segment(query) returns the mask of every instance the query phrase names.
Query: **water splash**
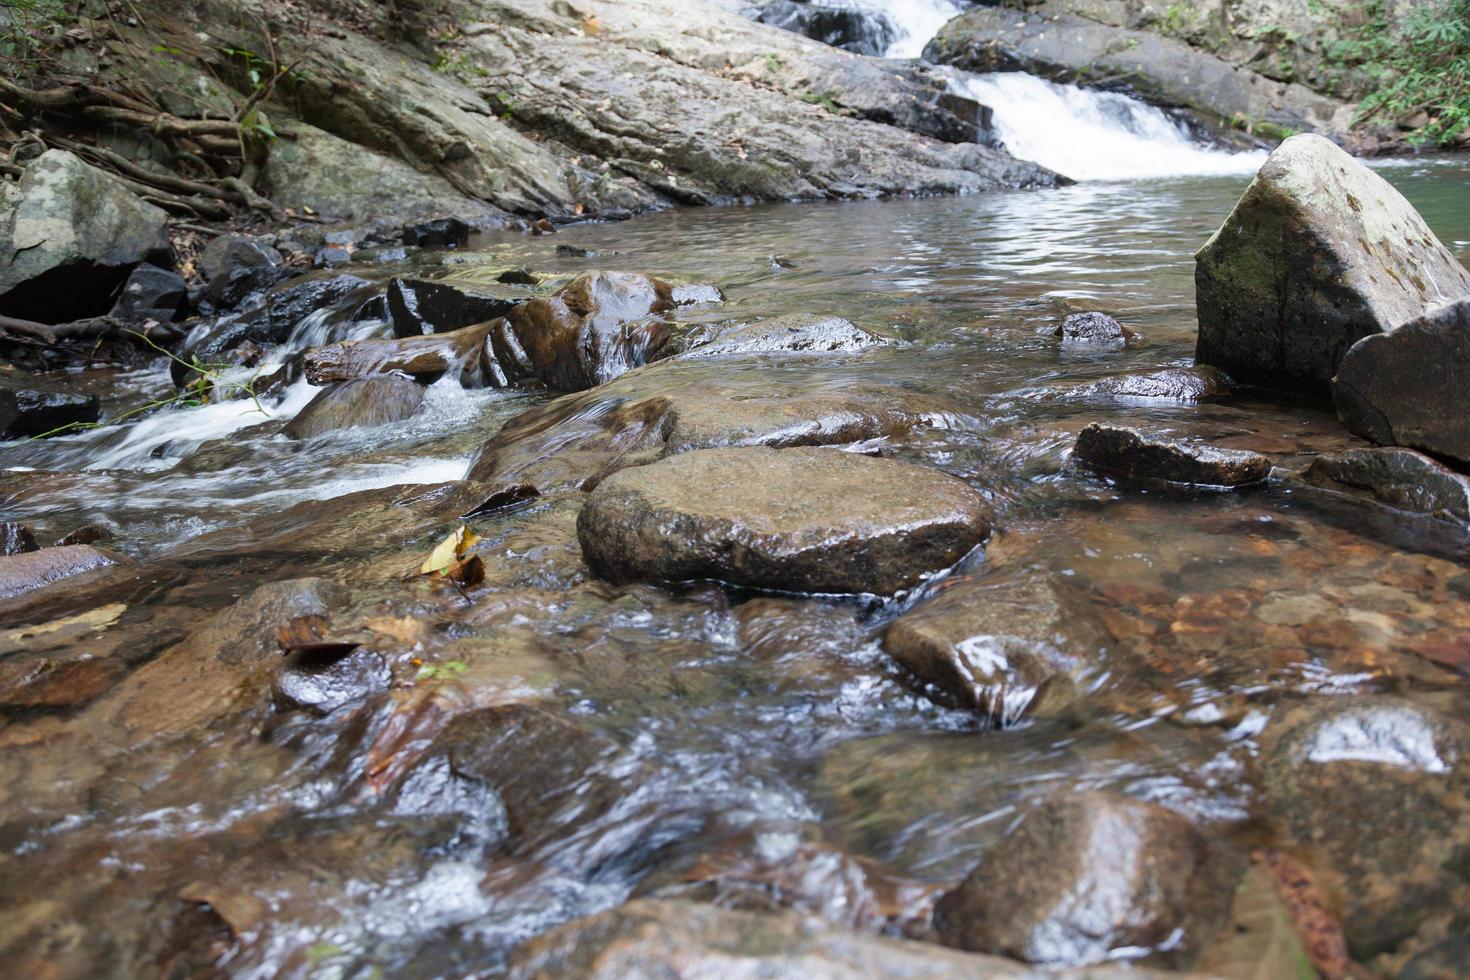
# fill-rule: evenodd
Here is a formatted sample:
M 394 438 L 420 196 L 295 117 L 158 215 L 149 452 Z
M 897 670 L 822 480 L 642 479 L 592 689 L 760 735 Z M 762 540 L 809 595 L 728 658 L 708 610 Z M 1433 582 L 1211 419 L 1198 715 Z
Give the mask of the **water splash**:
M 858 6 L 880 10 L 895 28 L 896 35 L 884 54 L 890 58 L 917 58 L 921 55 L 925 46 L 946 23 L 961 12 L 960 4 L 947 0 L 866 0 Z
M 993 126 L 1011 154 L 1078 180 L 1131 180 L 1168 176 L 1250 174 L 1259 168 L 1267 156 L 1265 151 L 1233 152 L 1216 149 L 1195 142 L 1181 125 L 1159 109 L 1128 96 L 1049 82 L 1023 72 L 964 76 L 955 83 L 963 93 L 993 109 Z

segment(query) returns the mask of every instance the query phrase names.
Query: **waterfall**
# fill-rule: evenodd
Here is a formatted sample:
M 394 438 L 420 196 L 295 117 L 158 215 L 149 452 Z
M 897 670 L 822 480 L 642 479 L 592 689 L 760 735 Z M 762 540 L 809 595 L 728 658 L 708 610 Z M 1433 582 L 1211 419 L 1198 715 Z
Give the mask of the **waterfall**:
M 952 0 L 859 0 L 860 4 L 886 14 L 895 29 L 895 36 L 884 53 L 888 58 L 918 58 L 927 43 L 947 22 L 961 13 L 961 6 Z
M 1158 108 L 1122 94 L 1083 89 L 1073 85 L 1052 83 L 1023 72 L 957 76 L 953 83 L 962 93 L 993 109 L 993 130 L 1013 156 L 1036 163 L 1077 180 L 1119 180 L 1188 175 L 1250 174 L 1257 170 L 1267 156 L 1266 151 L 1232 152 L 1212 148 L 1193 141 L 1185 128 Z

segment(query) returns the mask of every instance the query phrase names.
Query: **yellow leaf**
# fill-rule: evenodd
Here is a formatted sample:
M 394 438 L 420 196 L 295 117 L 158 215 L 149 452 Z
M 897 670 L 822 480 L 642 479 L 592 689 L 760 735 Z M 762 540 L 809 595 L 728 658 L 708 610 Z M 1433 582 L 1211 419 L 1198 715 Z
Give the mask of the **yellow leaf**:
M 465 525 L 461 525 L 438 545 L 420 567 L 419 574 L 426 575 L 441 573 L 455 565 L 480 541 L 480 537 Z

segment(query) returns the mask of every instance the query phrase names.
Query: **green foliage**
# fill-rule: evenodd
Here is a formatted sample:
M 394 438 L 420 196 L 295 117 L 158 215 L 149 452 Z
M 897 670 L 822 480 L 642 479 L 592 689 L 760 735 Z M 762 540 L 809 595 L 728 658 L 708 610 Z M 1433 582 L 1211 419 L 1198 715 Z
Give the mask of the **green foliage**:
M 1384 0 L 1374 0 L 1364 6 L 1365 22 L 1356 32 L 1337 41 L 1326 53 L 1335 64 L 1359 67 L 1374 79 L 1377 87 L 1359 105 L 1359 121 L 1390 125 L 1413 121 L 1416 129 L 1409 138 L 1416 143 L 1448 144 L 1470 128 L 1470 0 L 1435 0 L 1412 9 L 1396 33 L 1390 30 Z
M 815 93 L 809 90 L 805 91 L 801 96 L 802 101 L 812 104 L 821 106 L 831 113 L 837 114 L 840 110 L 834 98 L 839 94 L 836 89 L 829 89 L 821 93 Z
M 476 63 L 465 53 L 456 53 L 446 50 L 442 50 L 432 66 L 433 70 L 445 74 L 453 75 L 465 81 L 475 78 L 483 78 L 488 77 L 489 73 L 487 69 Z
M 453 678 L 466 673 L 470 667 L 464 661 L 450 660 L 438 665 L 431 666 L 427 665 L 421 667 L 414 680 L 425 681 L 429 680 Z
M 782 61 L 775 53 L 768 53 L 764 56 L 765 70 L 769 73 L 774 74 L 778 72 L 782 66 Z
M 60 36 L 61 30 L 73 21 L 63 0 L 5 0 L 0 5 L 0 62 L 27 64 L 32 62 L 41 51 Z

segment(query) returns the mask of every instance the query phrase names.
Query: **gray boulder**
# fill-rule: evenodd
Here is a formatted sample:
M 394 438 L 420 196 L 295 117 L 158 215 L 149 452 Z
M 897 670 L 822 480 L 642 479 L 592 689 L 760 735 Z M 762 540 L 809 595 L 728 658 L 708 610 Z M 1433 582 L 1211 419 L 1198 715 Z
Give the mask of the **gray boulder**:
M 1470 297 L 1436 309 L 1388 333 L 1369 335 L 1352 346 L 1343 357 L 1331 389 L 1338 415 L 1348 429 L 1377 443 L 1415 447 L 1470 467 L 1470 406 L 1465 403 L 1470 390 Z
M 108 313 L 131 269 L 145 260 L 168 265 L 170 246 L 165 230 L 166 213 L 140 199 L 121 182 L 66 151 L 50 149 L 28 165 L 17 184 L 0 183 L 0 252 L 7 260 L 0 268 L 0 314 L 53 324 Z
M 1324 395 L 1346 352 L 1362 338 L 1391 332 L 1444 303 L 1470 296 L 1470 274 L 1431 232 L 1416 211 L 1392 186 L 1322 137 L 1305 135 L 1291 137 L 1272 153 L 1223 225 L 1195 257 L 1199 333 L 1196 360 L 1226 370 L 1234 380 Z
M 599 576 L 615 582 L 713 579 L 753 587 L 819 593 L 893 593 L 951 565 L 983 540 L 992 519 L 985 499 L 961 480 L 930 468 L 827 449 L 752 447 L 698 450 L 618 472 L 597 485 L 578 515 L 578 534 L 585 560 Z

